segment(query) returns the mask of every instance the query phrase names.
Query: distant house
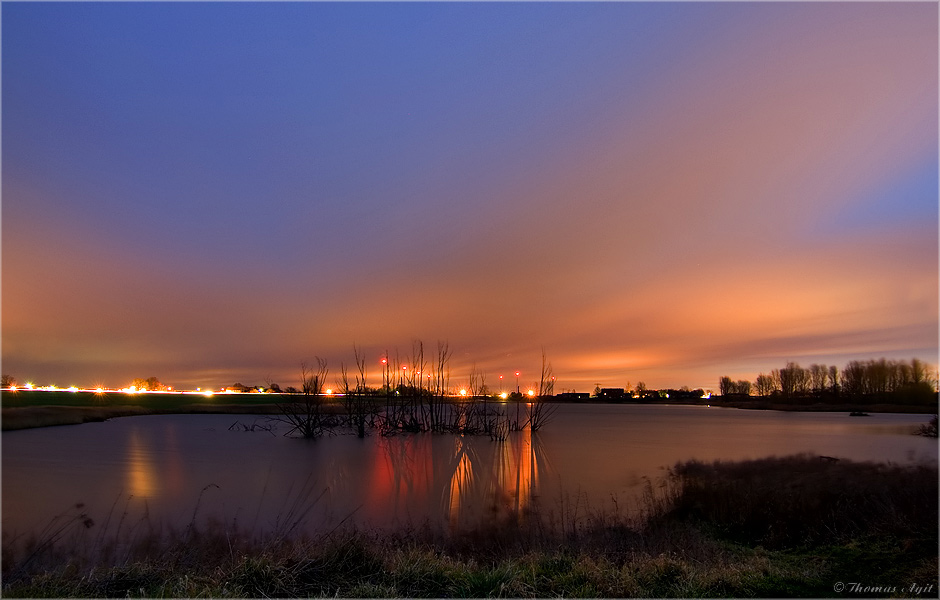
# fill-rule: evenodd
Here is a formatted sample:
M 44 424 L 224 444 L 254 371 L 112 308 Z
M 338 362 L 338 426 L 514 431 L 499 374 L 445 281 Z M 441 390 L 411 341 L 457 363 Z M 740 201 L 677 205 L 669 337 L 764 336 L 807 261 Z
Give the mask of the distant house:
M 555 399 L 559 401 L 566 402 L 587 402 L 590 398 L 590 393 L 564 392 L 555 395 Z
M 625 389 L 621 388 L 602 388 L 598 395 L 598 399 L 604 401 L 623 401 L 626 397 Z

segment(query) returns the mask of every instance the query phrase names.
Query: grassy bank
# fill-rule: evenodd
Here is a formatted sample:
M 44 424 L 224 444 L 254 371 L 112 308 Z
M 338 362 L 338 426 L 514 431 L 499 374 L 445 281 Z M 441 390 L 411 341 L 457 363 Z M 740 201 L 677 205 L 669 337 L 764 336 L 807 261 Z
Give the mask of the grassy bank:
M 231 414 L 279 414 L 277 403 L 289 402 L 294 397 L 281 394 L 220 394 L 210 397 L 193 394 L 171 393 L 141 393 L 137 394 L 113 393 L 100 394 L 85 392 L 19 390 L 15 392 L 0 392 L 1 411 L 0 422 L 3 431 L 50 426 L 77 424 L 124 416 L 154 414 L 218 413 Z M 855 410 L 873 413 L 882 412 L 925 414 L 936 413 L 936 407 L 885 404 L 865 405 L 803 405 L 774 403 L 768 400 L 726 401 L 719 397 L 685 404 L 766 410 L 846 412 Z M 338 397 L 327 400 L 323 410 L 343 411 L 342 400 Z
M 348 597 L 626 597 L 865 597 L 837 584 L 891 587 L 894 592 L 867 594 L 875 596 L 937 597 L 937 474 L 936 469 L 828 461 L 810 455 L 733 463 L 684 463 L 676 466 L 667 480 L 649 487 L 643 514 L 629 516 L 612 511 L 586 513 L 568 505 L 541 515 L 519 515 L 457 532 L 426 526 L 386 533 L 347 528 L 315 536 L 246 532 L 230 524 L 214 523 L 168 532 L 141 527 L 113 537 L 83 517 L 82 507 L 75 507 L 44 534 L 25 544 L 3 539 L 3 595 L 10 597 L 194 597 L 198 596 L 265 597 L 339 596 Z
M 278 394 L 223 394 L 207 397 L 196 394 L 166 393 L 141 393 L 137 394 L 48 391 L 19 390 L 15 392 L 4 392 L 0 395 L 2 431 L 100 421 L 115 417 L 154 414 L 222 413 L 227 414 L 278 414 L 277 403 L 285 401 L 285 396 Z

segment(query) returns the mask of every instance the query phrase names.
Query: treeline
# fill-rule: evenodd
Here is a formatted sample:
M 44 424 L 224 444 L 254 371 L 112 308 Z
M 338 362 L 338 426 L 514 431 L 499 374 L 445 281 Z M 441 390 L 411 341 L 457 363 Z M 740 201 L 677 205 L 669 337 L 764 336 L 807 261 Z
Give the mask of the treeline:
M 777 398 L 785 402 L 812 401 L 913 404 L 928 404 L 937 402 L 936 377 L 927 364 L 915 358 L 909 361 L 881 360 L 852 361 L 840 370 L 836 367 L 823 364 L 813 364 L 805 368 L 794 362 L 788 362 L 784 368 L 773 370 L 770 374 L 760 373 L 754 382 L 746 380 L 733 380 L 727 376 L 722 376 L 718 382 L 721 396 L 752 396 Z

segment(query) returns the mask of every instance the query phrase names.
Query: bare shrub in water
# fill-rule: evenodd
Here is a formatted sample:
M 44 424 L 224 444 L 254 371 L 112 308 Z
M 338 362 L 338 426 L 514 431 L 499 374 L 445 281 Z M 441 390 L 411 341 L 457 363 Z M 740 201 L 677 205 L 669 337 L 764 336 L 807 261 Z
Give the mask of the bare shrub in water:
M 317 366 L 315 370 L 305 363 L 301 363 L 302 395 L 290 394 L 290 401 L 276 404 L 280 414 L 276 419 L 288 424 L 290 428 L 286 435 L 297 433 L 304 438 L 317 438 L 337 425 L 336 416 L 325 412 L 322 394 L 328 373 L 327 360 L 316 357 Z

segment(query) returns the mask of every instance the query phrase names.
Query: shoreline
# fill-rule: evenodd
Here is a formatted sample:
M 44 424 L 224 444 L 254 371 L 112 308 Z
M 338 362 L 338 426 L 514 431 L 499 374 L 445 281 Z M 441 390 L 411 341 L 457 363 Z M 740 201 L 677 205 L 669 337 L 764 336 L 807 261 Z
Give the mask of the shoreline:
M 0 411 L 0 421 L 3 431 L 11 431 L 36 428 L 99 422 L 119 417 L 164 414 L 247 414 L 278 415 L 280 411 L 275 403 L 240 404 L 218 404 L 196 403 L 171 408 L 134 405 L 100 406 L 76 406 L 44 405 L 13 407 L 3 407 Z M 712 400 L 697 402 L 614 403 L 608 402 L 550 402 L 554 404 L 578 404 L 656 406 L 703 406 L 749 410 L 772 410 L 788 412 L 845 412 L 920 414 L 937 414 L 936 407 L 916 405 L 872 404 L 847 404 L 843 405 L 825 404 L 799 405 L 775 403 L 768 401 L 731 401 Z

